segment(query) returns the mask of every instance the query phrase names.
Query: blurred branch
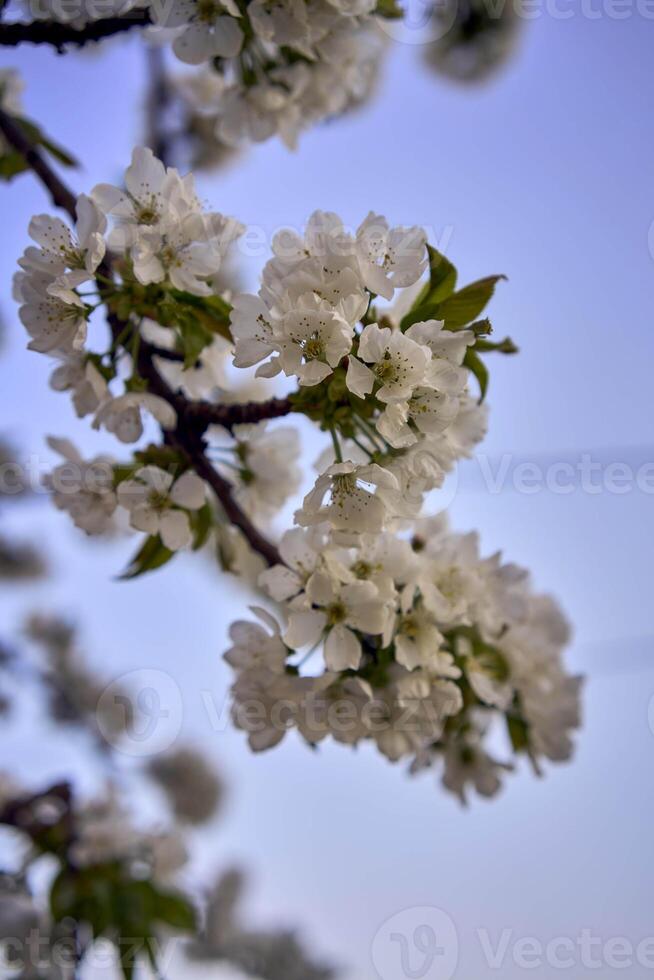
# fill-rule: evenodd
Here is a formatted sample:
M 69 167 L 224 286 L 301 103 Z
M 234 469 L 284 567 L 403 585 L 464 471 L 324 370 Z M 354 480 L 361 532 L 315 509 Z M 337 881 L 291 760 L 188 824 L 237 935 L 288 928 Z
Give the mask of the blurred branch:
M 31 169 L 38 177 L 49 193 L 54 204 L 68 213 L 72 220 L 76 222 L 76 198 L 51 168 L 41 153 L 34 145 L 17 122 L 0 108 L 0 131 L 10 145 L 21 154 Z M 0 26 L 0 35 L 6 28 Z
M 61 54 L 66 44 L 82 46 L 90 42 L 97 42 L 108 37 L 131 30 L 148 26 L 152 22 L 148 10 L 136 10 L 123 16 L 111 17 L 94 21 L 80 29 L 53 21 L 38 21 L 27 23 L 0 24 L 0 46 L 17 46 L 23 43 L 43 44 L 55 47 Z
M 146 142 L 156 156 L 167 166 L 171 164 L 171 151 L 173 139 L 167 131 L 166 117 L 172 103 L 171 90 L 165 67 L 164 53 L 161 47 L 149 45 L 146 49 L 146 55 L 149 78 L 149 85 L 146 109 L 147 129 Z

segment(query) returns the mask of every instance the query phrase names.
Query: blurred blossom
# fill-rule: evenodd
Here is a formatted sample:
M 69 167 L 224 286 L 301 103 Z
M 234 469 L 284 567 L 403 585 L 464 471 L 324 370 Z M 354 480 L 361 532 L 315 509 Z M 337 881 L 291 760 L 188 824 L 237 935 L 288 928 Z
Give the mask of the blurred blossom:
M 245 884 L 244 875 L 235 868 L 225 873 L 217 882 L 208 902 L 204 929 L 199 938 L 187 948 L 191 959 L 203 961 L 212 960 L 229 962 L 245 971 L 248 975 L 265 980 L 329 980 L 337 975 L 331 967 L 312 962 L 293 932 L 280 932 L 247 931 L 238 922 L 237 909 Z
M 200 753 L 190 748 L 182 748 L 170 754 L 154 758 L 148 766 L 148 772 L 165 792 L 176 818 L 182 822 L 193 824 L 201 824 L 209 820 L 216 812 L 222 800 L 224 789 L 221 781 Z
M 45 574 L 46 568 L 43 558 L 31 544 L 13 542 L 0 535 L 0 580 L 6 581 L 13 580 L 21 580 L 38 578 Z
M 504 67 L 514 51 L 520 35 L 521 21 L 515 4 L 505 3 L 498 5 L 489 3 L 485 0 L 440 0 L 433 8 L 434 20 L 442 25 L 442 30 L 435 41 L 429 43 L 425 49 L 425 60 L 438 74 L 458 83 L 483 83 Z
M 71 625 L 59 617 L 34 614 L 27 620 L 26 629 L 27 636 L 42 647 L 45 655 L 45 665 L 42 678 L 48 690 L 50 711 L 54 720 L 64 723 L 85 725 L 96 735 L 109 733 L 117 737 L 127 730 L 133 722 L 132 700 L 125 693 L 125 697 L 101 698 L 107 684 L 92 672 L 82 658 L 77 648 L 75 630 Z

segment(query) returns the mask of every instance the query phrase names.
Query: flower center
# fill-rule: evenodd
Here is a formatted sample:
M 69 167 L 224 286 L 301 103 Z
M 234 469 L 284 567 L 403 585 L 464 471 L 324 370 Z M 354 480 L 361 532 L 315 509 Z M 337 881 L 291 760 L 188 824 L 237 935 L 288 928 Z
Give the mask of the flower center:
M 197 7 L 197 16 L 199 20 L 205 23 L 213 23 L 220 14 L 220 5 L 215 2 L 215 0 L 199 0 Z
M 153 198 L 148 202 L 137 202 L 136 213 L 136 219 L 139 224 L 150 226 L 156 224 L 159 218 L 159 214 Z
M 373 372 L 379 381 L 386 383 L 397 379 L 397 368 L 392 359 L 390 351 L 386 350 L 381 360 L 373 367 Z
M 334 479 L 333 488 L 332 492 L 335 497 L 342 497 L 350 495 L 356 491 L 356 476 L 352 473 L 347 473 L 336 476 Z
M 328 606 L 325 611 L 327 616 L 328 625 L 333 626 L 339 624 L 345 620 L 347 613 L 344 603 L 338 600 Z
M 420 629 L 420 624 L 414 616 L 409 615 L 402 618 L 400 625 L 400 631 L 406 636 L 410 638 L 415 638 L 418 636 Z
M 324 345 L 322 339 L 319 335 L 314 333 L 311 337 L 306 340 L 303 347 L 304 354 L 307 360 L 320 359 L 324 354 Z
M 148 505 L 154 510 L 160 512 L 166 510 L 171 505 L 167 494 L 161 491 L 153 490 L 148 494 Z

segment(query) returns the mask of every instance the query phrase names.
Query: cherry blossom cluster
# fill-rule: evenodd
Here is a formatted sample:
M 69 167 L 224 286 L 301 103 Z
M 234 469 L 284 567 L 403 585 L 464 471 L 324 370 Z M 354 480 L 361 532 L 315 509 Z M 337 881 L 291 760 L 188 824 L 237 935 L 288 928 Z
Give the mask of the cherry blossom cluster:
M 299 134 L 316 123 L 343 113 L 369 98 L 377 80 L 388 37 L 379 26 L 383 19 L 400 17 L 402 13 L 393 0 L 255 0 L 243 3 L 226 0 L 24 0 L 30 20 L 54 22 L 72 28 L 73 37 L 98 21 L 113 18 L 145 28 L 145 43 L 170 46 L 176 63 L 194 66 L 194 72 L 171 75 L 171 86 L 187 114 L 212 125 L 203 142 L 234 146 L 263 141 L 277 134 L 290 148 L 295 148 Z
M 236 220 L 202 209 L 191 178 L 163 165 L 149 150 L 136 149 L 123 186 L 101 185 L 77 199 L 75 231 L 58 218 L 37 215 L 28 229 L 35 243 L 21 257 L 14 287 L 32 350 L 57 358 L 51 387 L 71 393 L 75 410 L 126 444 L 141 442 L 149 413 L 164 432 L 160 441 L 136 448 L 130 460 L 118 463 L 102 455 L 86 461 L 67 440 L 49 440 L 64 460 L 47 479 L 55 505 L 90 535 L 126 525 L 145 536 L 126 576 L 157 569 L 181 549 L 213 543 L 223 566 L 255 584 L 277 605 L 276 616 L 260 611 L 266 625 L 235 623 L 228 660 L 235 669 L 234 716 L 255 749 L 271 747 L 293 726 L 312 744 L 329 735 L 351 744 L 370 739 L 389 759 L 411 758 L 414 769 L 443 761 L 445 784 L 464 798 L 468 782 L 486 795 L 495 791 L 503 768 L 486 749 L 489 723 L 503 717 L 514 751 L 527 753 L 532 760 L 567 758 L 578 717 L 578 680 L 565 675 L 560 657 L 568 632 L 553 600 L 532 594 L 525 573 L 495 557 L 481 559 L 476 537 L 450 534 L 443 519 L 424 516 L 426 497 L 439 489 L 458 460 L 471 454 L 486 432 L 487 352 L 514 353 L 511 340 L 492 341 L 492 325 L 483 313 L 501 276 L 491 276 L 458 289 L 455 266 L 428 243 L 420 227 L 395 227 L 373 211 L 353 230 L 332 213 L 316 211 L 301 234 L 287 229 L 275 236 L 258 293 L 230 293 L 223 279 L 229 248 L 244 230 Z M 272 419 L 291 413 L 303 415 L 325 433 L 316 481 L 293 514 L 296 527 L 284 535 L 278 548 L 262 534 L 303 484 L 297 429 Z M 103 306 L 110 325 L 109 347 L 92 353 L 87 347 L 89 320 Z M 261 391 L 273 379 L 292 387 L 285 399 L 261 400 Z M 240 390 L 231 376 L 251 372 Z
M 400 330 L 401 311 L 413 299 L 428 262 L 425 233 L 417 227 L 390 228 L 384 217 L 370 213 L 353 235 L 347 232 L 336 214 L 317 212 L 310 218 L 304 237 L 282 232 L 273 242 L 274 257 L 264 267 L 259 295 L 242 294 L 234 297 L 231 321 L 237 367 L 259 365 L 256 374 L 267 379 L 281 373 L 298 380 L 298 405 L 315 412 L 334 439 L 334 454 L 294 518 L 302 527 L 328 521 L 342 542 L 362 532 L 377 533 L 400 519 L 417 516 L 426 493 L 442 485 L 446 472 L 480 440 L 486 429 L 486 410 L 467 391 L 471 372 L 463 365 L 467 350 L 477 342 L 474 329 L 448 330 L 444 321 L 428 318 Z M 375 310 L 376 298 L 396 302 L 388 308 Z
M 399 8 L 372 0 L 258 0 L 239 5 L 233 0 L 174 0 L 167 2 L 152 0 L 149 7 L 152 20 L 162 30 L 173 35 L 172 52 L 184 63 L 203 67 L 200 73 L 180 81 L 181 89 L 195 108 L 215 118 L 215 133 L 220 142 L 235 145 L 251 141 L 260 142 L 277 133 L 290 148 L 295 146 L 300 131 L 328 117 L 337 115 L 367 98 L 376 80 L 384 45 L 377 16 L 399 16 Z
M 124 444 L 136 443 L 144 433 L 144 413 L 150 414 L 166 431 L 176 425 L 176 411 L 165 399 L 148 391 L 138 373 L 136 361 L 140 339 L 153 324 L 138 310 L 134 290 L 145 306 L 169 307 L 178 316 L 183 315 L 176 297 L 212 297 L 212 280 L 219 272 L 226 250 L 242 229 L 238 223 L 219 214 L 203 212 L 191 176 L 183 178 L 172 167 L 167 169 L 147 150 L 137 149 L 125 176 L 125 188 L 99 184 L 90 196 L 80 195 L 77 201 L 77 223 L 74 232 L 58 216 L 38 215 L 30 222 L 29 233 L 36 244 L 26 248 L 13 282 L 21 320 L 31 338 L 28 348 L 57 359 L 50 383 L 55 390 L 70 391 L 78 416 L 92 415 L 94 428 L 104 428 Z M 128 513 L 131 528 L 160 537 L 167 549 L 175 551 L 194 542 L 193 520 L 206 504 L 205 483 L 187 467 L 176 476 L 147 457 L 135 458 L 130 465 L 118 467 L 104 455 L 86 462 L 68 440 L 53 439 L 50 444 L 65 460 L 48 479 L 56 506 L 69 512 L 77 526 L 91 534 L 107 532 L 119 507 Z M 101 354 L 86 349 L 89 320 L 98 306 L 121 304 L 130 311 L 121 343 L 129 346 L 129 354 L 114 342 Z M 111 256 L 122 277 L 118 284 L 106 278 L 105 259 Z M 209 364 L 217 345 L 211 336 L 201 355 Z M 245 431 L 236 446 L 245 458 L 250 434 Z M 185 374 L 202 373 L 202 366 Z M 127 374 L 120 367 L 126 361 Z
M 492 756 L 487 743 L 503 726 L 511 751 L 527 753 L 538 772 L 542 759 L 565 761 L 572 752 L 571 731 L 579 725 L 579 679 L 565 674 L 560 654 L 568 639 L 568 626 L 552 598 L 531 591 L 527 573 L 516 565 L 502 563 L 500 554 L 480 558 L 477 534 L 452 534 L 443 515 L 415 520 L 406 535 L 363 534 L 353 547 L 339 545 L 327 525 L 286 532 L 280 547 L 283 563 L 261 573 L 260 586 L 277 602 L 281 621 L 255 606 L 259 622 L 239 621 L 231 627 L 232 646 L 224 657 L 238 674 L 233 689 L 233 718 L 256 752 L 276 745 L 293 728 L 312 746 L 329 736 L 350 746 L 369 741 L 392 762 L 409 758 L 413 772 L 434 766 L 440 768 L 444 785 L 464 801 L 469 787 L 488 797 L 500 789 L 502 773 L 513 766 Z
M 207 49 L 219 44 L 232 50 L 238 44 L 237 57 L 215 58 L 194 73 L 181 73 L 172 82 L 194 132 L 202 137 L 203 145 L 237 147 L 253 142 L 262 142 L 276 135 L 291 149 L 296 149 L 299 135 L 313 125 L 339 115 L 367 100 L 375 88 L 386 46 L 384 37 L 368 4 L 361 4 L 357 13 L 346 12 L 341 4 L 293 2 L 271 3 L 254 0 L 239 19 L 224 13 L 217 18 L 230 28 L 228 45 L 222 34 L 198 18 L 192 19 L 172 46 L 180 60 L 194 64 L 208 62 Z M 195 16 L 192 11 L 203 6 L 202 0 L 184 4 L 190 18 Z M 243 41 L 243 29 L 250 40 Z

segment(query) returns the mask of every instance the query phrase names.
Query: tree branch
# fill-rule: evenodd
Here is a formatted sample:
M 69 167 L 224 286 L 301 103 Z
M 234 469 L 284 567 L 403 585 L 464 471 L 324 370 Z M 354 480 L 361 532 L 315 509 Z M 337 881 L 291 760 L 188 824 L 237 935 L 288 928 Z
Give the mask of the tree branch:
M 143 28 L 151 24 L 151 19 L 148 11 L 136 10 L 124 15 L 100 19 L 92 22 L 80 29 L 54 21 L 35 21 L 31 23 L 13 23 L 0 25 L 0 46 L 16 46 L 22 43 L 43 44 L 54 46 L 61 54 L 66 44 L 82 46 L 90 42 L 97 42 L 108 37 L 136 28 Z
M 146 380 L 150 391 L 162 398 L 176 410 L 178 426 L 171 432 L 166 433 L 166 441 L 180 450 L 193 468 L 213 489 L 228 519 L 240 529 L 253 549 L 270 565 L 280 562 L 278 550 L 256 527 L 234 499 L 231 486 L 215 469 L 206 457 L 204 435 L 207 426 L 215 420 L 228 427 L 238 421 L 259 420 L 267 416 L 263 414 L 266 404 L 274 415 L 284 414 L 292 409 L 286 400 L 272 399 L 269 403 L 222 406 L 191 402 L 179 391 L 174 391 L 156 369 L 152 359 L 154 349 L 145 340 L 139 344 L 136 367 L 140 376 Z M 49 191 L 55 205 L 65 210 L 75 220 L 76 199 L 25 135 L 9 116 L 0 109 L 0 130 L 10 144 L 24 156 L 30 167 Z M 107 319 L 115 341 L 124 334 L 126 324 L 115 314 L 108 310 Z M 111 262 L 107 257 L 98 270 L 102 277 L 98 283 L 101 295 L 106 288 L 101 279 L 112 277 Z
M 285 416 L 294 411 L 290 398 L 272 398 L 261 402 L 236 403 L 228 404 L 214 404 L 207 402 L 188 402 L 187 418 L 204 429 L 209 425 L 214 424 L 223 426 L 231 431 L 232 427 L 238 424 L 252 424 L 265 420 Z
M 279 563 L 281 559 L 275 545 L 262 534 L 233 498 L 231 485 L 215 469 L 207 458 L 205 451 L 204 433 L 208 425 L 215 421 L 230 427 L 248 413 L 239 414 L 237 409 L 260 408 L 258 404 L 218 406 L 203 402 L 191 402 L 179 391 L 174 391 L 159 373 L 153 363 L 151 346 L 143 340 L 139 346 L 136 366 L 139 375 L 147 381 L 149 390 L 169 403 L 177 413 L 177 425 L 174 431 L 167 433 L 167 442 L 182 452 L 194 470 L 212 487 L 228 519 L 241 530 L 252 548 L 260 554 L 269 565 Z M 108 313 L 108 320 L 115 339 L 124 333 L 125 323 L 114 314 Z M 272 402 L 281 404 L 282 400 L 272 398 Z M 232 420 L 230 412 L 235 416 Z
M 149 89 L 146 107 L 147 128 L 148 144 L 155 156 L 167 166 L 171 165 L 172 140 L 167 130 L 167 117 L 171 103 L 171 87 L 166 72 L 163 50 L 155 46 L 151 46 L 146 49 L 146 54 L 149 78 Z

